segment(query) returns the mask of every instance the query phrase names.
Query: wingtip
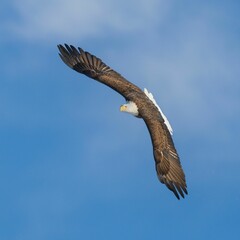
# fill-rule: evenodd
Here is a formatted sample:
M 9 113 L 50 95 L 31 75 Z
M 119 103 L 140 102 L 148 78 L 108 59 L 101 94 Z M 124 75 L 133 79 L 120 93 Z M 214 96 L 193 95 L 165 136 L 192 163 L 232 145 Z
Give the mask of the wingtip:
M 60 48 L 63 46 L 60 44 L 58 44 L 57 47 L 60 51 Z
M 82 54 L 85 52 L 82 48 L 78 47 L 79 52 Z
M 188 195 L 188 192 L 186 188 L 183 189 L 183 190 L 186 195 Z
M 69 45 L 65 43 L 63 44 L 57 44 L 58 49 L 67 48 L 69 47 Z
M 180 195 L 184 200 L 186 194 L 187 196 L 188 194 L 188 190 L 187 192 L 186 186 L 182 186 L 177 184 L 179 183 L 169 182 L 165 182 L 167 181 L 163 182 L 168 188 L 168 189 L 172 191 L 177 199 L 180 200 Z M 184 194 L 185 192 L 185 196 Z
M 64 43 L 65 48 L 68 48 L 70 46 L 66 43 Z
M 79 46 L 77 49 L 72 45 L 70 43 L 70 45 L 66 43 L 62 44 L 57 44 L 57 48 L 58 48 L 60 52 L 65 51 L 69 52 L 70 53 L 76 52 L 75 53 L 79 52 L 81 54 L 86 52 L 81 48 Z
M 61 54 L 63 52 L 66 51 L 64 45 L 60 44 L 57 45 L 59 51 L 60 51 Z
M 174 193 L 177 199 L 180 200 L 180 199 L 179 195 Z
M 177 191 L 175 190 L 177 189 L 173 190 L 172 190 L 177 199 L 180 200 L 180 197 Z M 182 194 L 181 196 L 183 197 Z

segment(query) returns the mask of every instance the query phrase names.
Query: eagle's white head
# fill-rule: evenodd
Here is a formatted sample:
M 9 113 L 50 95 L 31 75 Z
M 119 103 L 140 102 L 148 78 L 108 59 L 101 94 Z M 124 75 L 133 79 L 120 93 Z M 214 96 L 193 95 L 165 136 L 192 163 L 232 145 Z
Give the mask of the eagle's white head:
M 133 102 L 131 101 L 130 101 L 125 104 L 121 105 L 120 110 L 122 112 L 130 113 L 131 114 L 135 116 L 139 116 L 137 115 L 139 114 L 137 105 Z

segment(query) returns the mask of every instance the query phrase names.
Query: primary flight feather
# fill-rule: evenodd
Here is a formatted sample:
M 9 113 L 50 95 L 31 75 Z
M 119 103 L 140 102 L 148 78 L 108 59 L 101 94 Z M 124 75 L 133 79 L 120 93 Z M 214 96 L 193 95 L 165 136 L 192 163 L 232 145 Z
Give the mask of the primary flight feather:
M 171 136 L 172 132 L 172 129 L 167 119 L 154 99 L 152 94 L 145 89 L 143 91 L 138 87 L 127 80 L 118 73 L 102 62 L 102 60 L 91 54 L 79 48 L 78 49 L 73 46 L 65 44 L 66 45 L 57 45 L 60 52 L 59 55 L 65 64 L 76 71 L 100 82 L 108 86 L 123 96 L 126 100 L 126 104 L 123 104 L 120 108 L 121 111 L 126 112 L 143 119 L 149 131 L 153 147 L 153 151 L 156 167 L 157 175 L 161 183 L 164 183 L 175 195 L 180 200 L 179 193 L 184 199 L 184 194 L 187 194 L 187 187 L 184 173 L 176 150 Z

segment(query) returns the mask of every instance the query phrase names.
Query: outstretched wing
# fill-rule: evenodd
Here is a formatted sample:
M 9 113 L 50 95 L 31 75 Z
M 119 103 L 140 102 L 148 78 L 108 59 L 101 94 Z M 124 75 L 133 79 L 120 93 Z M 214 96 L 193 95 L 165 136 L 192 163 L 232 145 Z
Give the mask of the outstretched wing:
M 57 45 L 60 52 L 60 56 L 64 63 L 68 66 L 76 71 L 96 80 L 108 86 L 116 91 L 128 100 L 128 96 L 134 92 L 142 92 L 142 90 L 135 85 L 128 81 L 124 78 L 118 73 L 102 62 L 102 60 L 91 54 L 85 51 L 80 48 L 76 49 L 74 46 L 65 44 L 65 48 L 63 45 Z
M 186 182 L 185 175 L 181 166 L 180 160 L 174 145 L 172 138 L 168 129 L 163 119 L 159 113 L 156 113 L 156 109 L 152 109 L 154 117 L 153 115 L 151 118 L 143 118 L 148 128 L 151 138 L 153 146 L 153 152 L 155 160 L 156 165 L 156 169 L 158 177 L 161 183 L 165 184 L 175 195 L 180 200 L 179 193 L 184 199 L 184 193 L 188 195 Z

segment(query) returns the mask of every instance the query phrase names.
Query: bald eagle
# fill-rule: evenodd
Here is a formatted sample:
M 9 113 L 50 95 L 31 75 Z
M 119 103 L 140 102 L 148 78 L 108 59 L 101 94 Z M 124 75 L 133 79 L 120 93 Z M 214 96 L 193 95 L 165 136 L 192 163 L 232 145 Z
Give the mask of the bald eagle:
M 161 183 L 165 184 L 175 195 L 180 200 L 179 193 L 184 199 L 184 193 L 188 195 L 185 177 L 178 154 L 176 150 L 171 136 L 172 132 L 172 129 L 167 119 L 154 99 L 152 94 L 145 89 L 143 91 L 138 87 L 127 80 L 118 73 L 102 62 L 102 60 L 80 48 L 75 48 L 74 46 L 65 44 L 65 46 L 58 44 L 59 54 L 63 62 L 72 69 L 108 86 L 120 94 L 125 98 L 126 102 L 120 107 L 120 111 L 129 113 L 144 120 L 150 134 L 152 143 L 157 175 Z

